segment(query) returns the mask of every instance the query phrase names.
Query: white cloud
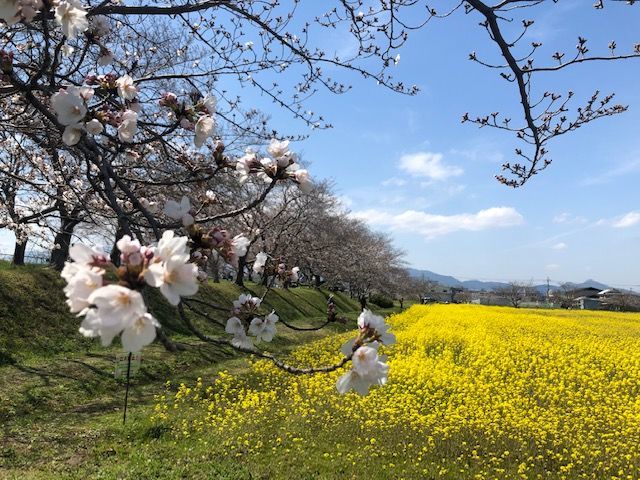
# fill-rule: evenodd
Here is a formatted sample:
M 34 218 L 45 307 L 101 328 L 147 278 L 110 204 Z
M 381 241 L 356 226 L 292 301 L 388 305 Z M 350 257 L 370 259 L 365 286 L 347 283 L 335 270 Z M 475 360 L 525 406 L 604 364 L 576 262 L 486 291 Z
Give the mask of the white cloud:
M 413 176 L 418 177 L 428 178 L 435 181 L 440 180 L 444 180 L 450 177 L 462 175 L 464 171 L 462 168 L 454 165 L 447 165 L 443 163 L 443 155 L 439 153 L 425 152 L 418 152 L 411 154 L 403 155 L 400 159 L 399 164 L 399 168 Z
M 380 210 L 372 209 L 351 213 L 354 217 L 362 219 L 373 226 L 384 227 L 400 231 L 417 233 L 431 239 L 458 231 L 478 231 L 519 225 L 525 222 L 521 214 L 511 207 L 493 207 L 474 213 L 466 213 L 450 215 L 443 215 L 431 214 L 423 211 L 409 210 L 396 214 Z
M 583 217 L 579 216 L 575 216 L 567 212 L 563 212 L 558 214 L 553 217 L 553 223 L 562 224 L 582 224 L 587 223 L 587 219 Z
M 602 218 L 595 222 L 594 226 L 606 227 L 621 228 L 628 228 L 640 224 L 640 211 L 630 211 L 628 213 L 611 218 Z
M 640 223 L 640 212 L 633 211 L 624 215 L 613 221 L 612 226 L 615 228 L 626 228 L 631 227 Z
M 555 250 L 563 250 L 567 248 L 567 244 L 563 242 L 559 242 L 559 243 L 554 244 L 551 248 Z
M 570 215 L 566 212 L 564 212 L 555 216 L 554 215 L 553 222 L 556 223 L 565 223 L 568 219 Z
M 454 196 L 459 194 L 466 190 L 467 186 L 462 184 L 455 184 L 457 185 L 452 185 L 445 188 L 445 192 L 450 196 Z
M 561 265 L 555 264 L 548 264 L 546 265 L 545 266 L 545 270 L 548 271 L 553 271 L 557 270 L 560 266 Z
M 339 206 L 347 209 L 351 208 L 354 202 L 353 201 L 350 197 L 345 195 L 341 195 L 336 197 L 337 203 L 338 201 Z
M 382 186 L 403 186 L 407 184 L 407 181 L 401 178 L 396 177 L 392 177 L 388 179 L 381 182 Z
M 459 156 L 471 161 L 475 162 L 504 163 L 504 155 L 499 151 L 490 145 L 483 144 L 472 148 L 466 149 L 453 149 L 449 150 L 449 153 L 456 156 Z
M 583 186 L 589 186 L 600 185 L 608 183 L 619 177 L 640 172 L 640 157 L 629 161 L 622 162 L 615 166 L 611 166 L 601 173 L 594 176 L 584 178 L 580 183 Z

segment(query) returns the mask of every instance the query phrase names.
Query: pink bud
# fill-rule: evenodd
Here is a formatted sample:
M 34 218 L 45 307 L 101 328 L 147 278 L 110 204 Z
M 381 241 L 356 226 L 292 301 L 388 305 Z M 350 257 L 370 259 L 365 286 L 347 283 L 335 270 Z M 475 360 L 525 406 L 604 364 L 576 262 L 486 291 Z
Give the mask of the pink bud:
M 136 252 L 131 254 L 129 254 L 127 262 L 128 264 L 133 266 L 137 266 L 141 265 L 143 261 L 143 257 L 141 253 L 140 252 Z

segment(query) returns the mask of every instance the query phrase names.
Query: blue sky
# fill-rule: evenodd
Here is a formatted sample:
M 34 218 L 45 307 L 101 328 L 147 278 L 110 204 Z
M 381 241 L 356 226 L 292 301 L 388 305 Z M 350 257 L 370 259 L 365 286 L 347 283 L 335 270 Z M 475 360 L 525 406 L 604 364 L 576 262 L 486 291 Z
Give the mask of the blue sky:
M 536 81 L 537 90 L 576 91 L 577 106 L 597 89 L 616 93 L 618 102 L 631 105 L 628 112 L 617 117 L 602 119 L 549 144 L 553 165 L 517 191 L 503 186 L 493 179 L 503 161 L 512 159 L 516 140 L 508 134 L 459 123 L 463 113 L 486 114 L 497 110 L 515 120 L 520 118 L 515 88 L 492 71 L 466 60 L 471 50 L 486 60 L 496 60 L 496 48 L 477 25 L 478 15 L 460 13 L 411 34 L 393 74 L 396 78 L 421 87 L 421 93 L 413 98 L 394 94 L 370 81 L 337 71 L 330 73 L 354 86 L 350 92 L 339 97 L 321 91 L 308 102 L 308 109 L 321 113 L 334 125 L 334 129 L 312 132 L 309 138 L 292 146 L 310 165 L 314 177 L 334 179 L 337 193 L 353 214 L 368 221 L 372 228 L 389 233 L 397 246 L 406 251 L 409 265 L 466 279 L 523 280 L 581 281 L 590 277 L 609 284 L 640 287 L 640 141 L 636 130 L 640 124 L 640 60 L 585 64 L 559 73 L 541 75 Z M 579 34 L 588 38 L 591 51 L 607 54 L 607 44 L 615 39 L 622 53 L 639 41 L 640 6 L 615 5 L 609 1 L 604 12 L 593 9 L 591 0 L 566 0 L 527 11 L 536 22 L 525 40 L 544 42 L 537 64 L 552 63 L 551 53 L 560 50 L 572 54 Z M 240 91 L 245 103 L 270 111 L 274 124 L 285 133 L 306 133 L 305 127 L 250 89 Z M 355 47 L 345 32 L 324 32 L 322 44 L 329 51 L 347 52 Z M 0 233 L 0 252 L 9 250 L 8 237 Z
M 507 112 L 512 119 L 520 119 L 515 89 L 489 70 L 467 60 L 469 51 L 476 51 L 481 58 L 495 59 L 496 47 L 488 41 L 476 15 L 458 14 L 413 34 L 404 48 L 395 75 L 409 84 L 417 83 L 423 91 L 416 98 L 394 95 L 371 82 L 353 78 L 353 91 L 337 98 L 319 94 L 312 107 L 323 112 L 336 128 L 316 133 L 297 147 L 310 162 L 315 176 L 335 178 L 338 193 L 353 213 L 368 220 L 372 227 L 390 233 L 412 266 L 467 278 L 506 280 L 550 279 L 560 282 L 595 278 L 610 284 L 640 287 L 640 190 L 640 143 L 637 132 L 640 118 L 640 60 L 585 65 L 538 78 L 538 89 L 574 90 L 580 103 L 597 89 L 616 93 L 618 102 L 631 105 L 627 113 L 611 118 L 604 118 L 550 144 L 553 166 L 516 191 L 503 186 L 493 179 L 503 161 L 511 159 L 515 142 L 509 134 L 459 123 L 462 113 L 484 114 L 494 111 Z M 543 54 L 538 56 L 540 63 L 558 49 L 572 54 L 579 34 L 587 37 L 592 51 L 607 53 L 606 45 L 612 40 L 627 51 L 639 40 L 640 8 L 611 4 L 603 11 L 596 11 L 587 0 L 565 1 L 528 11 L 536 22 L 526 40 L 543 41 Z

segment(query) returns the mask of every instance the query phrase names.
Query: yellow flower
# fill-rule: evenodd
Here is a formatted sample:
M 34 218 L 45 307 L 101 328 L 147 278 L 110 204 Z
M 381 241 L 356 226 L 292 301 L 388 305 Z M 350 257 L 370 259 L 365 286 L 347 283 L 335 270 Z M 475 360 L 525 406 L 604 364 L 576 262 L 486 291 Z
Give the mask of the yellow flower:
M 372 388 L 368 396 L 360 397 L 353 393 L 340 397 L 335 390 L 335 380 L 346 370 L 310 376 L 291 376 L 264 360 L 250 364 L 251 376 L 221 372 L 206 389 L 201 378 L 193 388 L 181 384 L 176 393 L 157 397 L 153 419 L 174 425 L 174 435 L 202 435 L 222 453 L 241 453 L 249 462 L 258 461 L 266 451 L 281 470 L 319 462 L 329 463 L 349 478 L 367 478 L 372 471 L 395 478 L 585 478 L 640 477 L 640 315 L 608 312 L 517 309 L 466 305 L 415 306 L 389 319 L 398 342 L 385 350 L 390 368 L 388 385 Z M 298 365 L 328 364 L 341 359 L 339 348 L 352 334 L 334 334 L 294 349 L 288 362 Z

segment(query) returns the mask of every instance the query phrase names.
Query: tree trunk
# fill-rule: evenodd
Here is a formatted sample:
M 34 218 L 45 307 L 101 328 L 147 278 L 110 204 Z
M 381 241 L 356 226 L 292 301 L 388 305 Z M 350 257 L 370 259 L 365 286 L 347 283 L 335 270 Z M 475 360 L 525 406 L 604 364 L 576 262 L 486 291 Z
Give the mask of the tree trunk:
M 238 268 L 236 277 L 235 284 L 239 286 L 244 287 L 244 268 L 246 264 L 246 254 L 245 256 L 239 257 L 238 260 Z
M 16 242 L 14 252 L 12 263 L 14 265 L 24 265 L 26 248 L 27 244 L 26 238 L 23 243 Z
M 118 267 L 120 264 L 120 252 L 117 246 L 117 241 L 125 234 L 124 229 L 121 225 L 118 225 L 116 232 L 114 241 L 110 255 L 111 262 Z
M 59 246 L 59 248 L 53 248 L 50 258 L 50 265 L 57 270 L 60 271 L 64 268 L 64 265 L 69 255 L 69 251 L 71 244 L 72 237 L 74 229 L 78 222 L 76 219 L 67 218 L 63 217 L 61 220 L 61 230 L 55 235 L 54 244 Z
M 220 268 L 219 259 L 215 257 L 215 260 L 211 260 L 210 263 L 210 267 L 212 272 L 213 280 L 214 283 L 219 283 L 220 281 Z
M 366 309 L 367 305 L 367 301 L 366 296 L 365 294 L 361 294 L 359 297 L 360 307 L 361 305 L 361 311 L 363 311 Z

